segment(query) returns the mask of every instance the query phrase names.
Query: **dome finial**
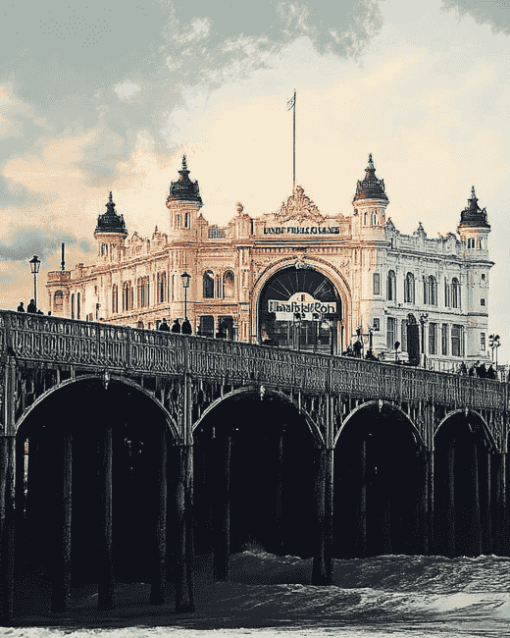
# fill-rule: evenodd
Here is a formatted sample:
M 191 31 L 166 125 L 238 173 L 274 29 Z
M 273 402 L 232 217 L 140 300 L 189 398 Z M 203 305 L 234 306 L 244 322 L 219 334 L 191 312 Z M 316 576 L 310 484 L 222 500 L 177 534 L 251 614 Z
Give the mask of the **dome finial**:
M 187 167 L 187 156 L 185 155 L 183 155 L 182 160 L 182 170 L 188 170 Z
M 112 191 L 110 191 L 109 196 L 109 202 L 111 203 L 113 202 L 112 195 Z
M 375 168 L 374 165 L 372 155 L 372 153 L 369 153 L 368 164 L 367 170 L 372 170 Z

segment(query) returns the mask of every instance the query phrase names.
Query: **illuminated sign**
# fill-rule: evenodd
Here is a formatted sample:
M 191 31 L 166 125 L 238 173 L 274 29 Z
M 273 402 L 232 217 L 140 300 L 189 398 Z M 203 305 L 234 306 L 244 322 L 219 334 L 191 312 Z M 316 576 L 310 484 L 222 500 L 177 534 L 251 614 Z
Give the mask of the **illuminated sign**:
M 285 226 L 287 227 L 280 226 L 275 227 L 264 227 L 264 234 L 269 235 L 273 234 L 278 235 L 292 234 L 293 235 L 336 235 L 340 232 L 338 226 L 313 226 L 305 227 Z
M 298 292 L 291 296 L 288 301 L 272 300 L 268 300 L 268 312 L 276 314 L 276 321 L 285 321 L 306 320 L 310 321 L 322 319 L 324 314 L 336 314 L 337 310 L 337 302 L 329 302 L 319 301 L 315 299 L 308 293 Z

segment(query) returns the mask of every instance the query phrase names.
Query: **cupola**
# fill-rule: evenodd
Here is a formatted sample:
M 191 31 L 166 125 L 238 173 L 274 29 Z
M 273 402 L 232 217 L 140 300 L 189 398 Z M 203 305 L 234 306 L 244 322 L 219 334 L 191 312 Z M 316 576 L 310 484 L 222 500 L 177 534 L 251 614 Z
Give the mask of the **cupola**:
M 477 228 L 486 228 L 490 229 L 490 226 L 487 221 L 487 213 L 486 208 L 482 209 L 478 206 L 478 199 L 475 193 L 475 187 L 472 185 L 471 197 L 468 201 L 469 205 L 461 213 L 461 220 L 459 226 L 459 230 L 466 227 Z
M 384 180 L 376 178 L 375 169 L 371 152 L 369 155 L 368 165 L 365 170 L 366 170 L 365 178 L 362 180 L 357 182 L 356 193 L 354 197 L 353 202 L 370 199 L 388 200 L 385 190 Z
M 189 174 L 190 172 L 187 167 L 187 160 L 185 154 L 182 159 L 182 167 L 180 171 L 178 171 L 180 177 L 176 182 L 171 182 L 169 196 L 167 202 L 171 200 L 187 202 L 196 202 L 201 208 L 203 204 L 200 194 L 198 182 L 189 179 Z
M 120 258 L 120 251 L 125 247 L 125 240 L 128 234 L 123 215 L 119 215 L 115 210 L 115 204 L 112 197 L 112 192 L 110 192 L 108 201 L 106 204 L 107 212 L 98 216 L 97 223 L 94 234 L 97 244 L 97 250 L 98 256 L 109 261 Z

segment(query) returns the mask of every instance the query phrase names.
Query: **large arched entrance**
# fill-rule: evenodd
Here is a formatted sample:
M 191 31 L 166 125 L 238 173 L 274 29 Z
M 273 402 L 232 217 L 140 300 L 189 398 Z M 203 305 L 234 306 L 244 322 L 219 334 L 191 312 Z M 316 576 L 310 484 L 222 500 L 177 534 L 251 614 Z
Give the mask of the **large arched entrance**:
M 55 611 L 65 609 L 72 581 L 73 586 L 99 583 L 99 606 L 107 610 L 113 603 L 113 582 L 152 582 L 151 600 L 162 603 L 166 573 L 161 572 L 165 565 L 170 576 L 173 568 L 170 549 L 176 545 L 176 515 L 172 497 L 167 502 L 166 493 L 174 494 L 177 461 L 173 457 L 173 437 L 168 425 L 168 415 L 153 399 L 134 387 L 111 379 L 106 390 L 101 379 L 90 377 L 58 388 L 32 409 L 19 427 L 16 439 L 17 451 L 16 509 L 18 518 L 16 535 L 18 566 L 22 579 L 37 573 L 41 589 L 33 594 L 43 600 L 51 594 L 51 608 Z
M 342 303 L 340 295 L 334 284 L 323 274 L 308 266 L 299 268 L 294 266 L 278 271 L 266 282 L 259 299 L 258 333 L 260 341 L 272 345 L 277 345 L 305 351 L 336 354 L 338 346 L 338 331 L 339 323 L 342 319 Z

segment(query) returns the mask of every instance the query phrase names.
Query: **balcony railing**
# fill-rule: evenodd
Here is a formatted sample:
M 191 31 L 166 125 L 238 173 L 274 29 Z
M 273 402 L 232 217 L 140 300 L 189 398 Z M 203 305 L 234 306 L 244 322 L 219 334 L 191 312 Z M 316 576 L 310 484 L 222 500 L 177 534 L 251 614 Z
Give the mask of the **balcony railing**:
M 317 393 L 331 393 L 367 399 L 384 399 L 397 402 L 430 401 L 437 404 L 475 409 L 508 409 L 508 384 L 496 381 L 358 359 L 306 353 L 280 348 L 183 335 L 24 313 L 0 311 L 0 348 L 2 353 L 9 352 L 20 360 L 24 360 L 78 366 L 97 372 L 107 369 L 120 374 L 154 374 L 174 376 L 186 373 L 195 378 L 203 378 L 229 384 L 259 384 L 271 387 Z

